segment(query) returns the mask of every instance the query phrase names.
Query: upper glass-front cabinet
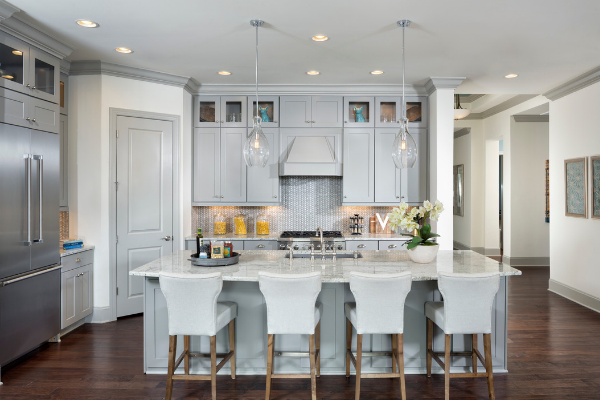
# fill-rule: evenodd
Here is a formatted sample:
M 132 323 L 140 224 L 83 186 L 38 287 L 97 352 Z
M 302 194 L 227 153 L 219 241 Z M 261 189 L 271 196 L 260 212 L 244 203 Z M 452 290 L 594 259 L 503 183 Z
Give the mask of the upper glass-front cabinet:
M 376 97 L 375 102 L 375 113 L 376 117 L 375 124 L 376 127 L 394 127 L 399 126 L 402 118 L 402 97 Z M 426 97 L 406 96 L 406 115 L 409 121 L 409 126 L 426 127 L 427 116 L 426 113 Z
M 279 127 L 279 96 L 259 96 L 258 107 L 259 105 L 258 114 L 262 119 L 262 127 Z M 256 96 L 248 96 L 248 122 L 247 120 L 248 127 L 253 127 L 253 117 L 257 115 L 256 100 Z
M 374 127 L 374 117 L 375 113 L 374 106 L 374 97 L 344 97 L 344 127 Z
M 4 33 L 0 32 L 0 85 L 7 88 L 40 98 L 51 102 L 58 103 L 60 98 L 59 87 L 60 60 L 50 55 Z
M 195 96 L 194 101 L 194 127 L 246 127 L 247 121 L 247 102 L 245 96 Z

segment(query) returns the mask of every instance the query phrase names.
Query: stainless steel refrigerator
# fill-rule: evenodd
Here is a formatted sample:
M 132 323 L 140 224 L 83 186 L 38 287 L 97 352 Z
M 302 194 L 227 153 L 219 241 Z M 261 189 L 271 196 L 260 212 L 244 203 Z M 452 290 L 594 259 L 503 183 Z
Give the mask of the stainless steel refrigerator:
M 61 285 L 59 245 L 59 135 L 0 123 L 0 367 L 27 352 L 60 332 L 60 295 Z

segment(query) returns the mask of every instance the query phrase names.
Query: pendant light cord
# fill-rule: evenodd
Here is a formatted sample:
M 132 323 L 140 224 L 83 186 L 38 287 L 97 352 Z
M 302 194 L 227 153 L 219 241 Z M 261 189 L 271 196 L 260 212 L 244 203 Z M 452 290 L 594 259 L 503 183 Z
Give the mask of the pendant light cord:
M 403 26 L 402 29 L 402 59 L 403 69 L 402 80 L 403 78 L 402 85 L 402 115 L 403 123 L 406 118 L 406 114 L 405 93 L 405 26 Z
M 256 53 L 255 62 L 256 70 L 255 68 L 256 88 L 256 116 L 259 116 L 259 112 L 258 107 L 259 109 L 258 96 L 258 32 L 259 26 L 257 23 L 256 28 Z

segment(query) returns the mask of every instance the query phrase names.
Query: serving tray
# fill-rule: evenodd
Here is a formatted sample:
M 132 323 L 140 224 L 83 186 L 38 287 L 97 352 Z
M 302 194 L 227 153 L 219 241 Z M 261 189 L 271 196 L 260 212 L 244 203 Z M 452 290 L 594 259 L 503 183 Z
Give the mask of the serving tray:
M 238 263 L 239 261 L 240 254 L 236 252 L 232 252 L 230 257 L 224 258 L 197 258 L 192 256 L 189 260 L 193 265 L 205 267 L 217 267 L 230 265 Z

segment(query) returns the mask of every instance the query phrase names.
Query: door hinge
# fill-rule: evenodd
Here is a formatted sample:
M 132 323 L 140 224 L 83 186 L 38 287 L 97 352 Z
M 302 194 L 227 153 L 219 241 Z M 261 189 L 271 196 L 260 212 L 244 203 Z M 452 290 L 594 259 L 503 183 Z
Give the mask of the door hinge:
M 117 129 L 116 132 L 116 137 L 119 138 L 119 133 Z
M 113 182 L 115 183 L 115 190 L 118 191 L 118 187 L 119 183 L 118 181 Z
M 116 235 L 116 242 L 118 245 L 118 239 L 119 241 L 118 236 L 118 235 Z

